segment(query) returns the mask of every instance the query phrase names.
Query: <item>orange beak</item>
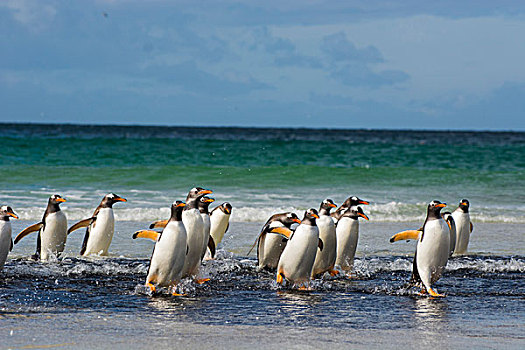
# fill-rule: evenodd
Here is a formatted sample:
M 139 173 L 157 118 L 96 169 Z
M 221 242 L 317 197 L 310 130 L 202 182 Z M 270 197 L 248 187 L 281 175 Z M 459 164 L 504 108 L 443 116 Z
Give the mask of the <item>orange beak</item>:
M 333 208 L 336 208 L 337 206 L 337 205 L 330 203 L 329 202 L 329 206 Z
M 19 219 L 19 217 L 15 214 L 11 212 L 7 212 L 8 215 L 16 219 Z
M 441 203 L 437 205 L 436 206 L 436 207 L 440 207 L 441 208 L 446 207 L 446 203 Z
M 58 202 L 66 202 L 66 199 L 64 198 L 59 198 L 55 200 Z
M 299 224 L 301 223 L 301 220 L 299 219 L 293 219 L 293 221 Z
M 202 195 L 211 194 L 214 192 L 210 190 L 203 190 L 199 192 L 198 191 L 198 195 Z
M 311 215 L 317 219 L 319 219 L 319 216 L 317 214 L 313 214 Z
M 216 200 L 213 198 L 207 198 L 206 197 L 205 202 L 210 203 L 214 202 Z
M 358 215 L 366 219 L 367 220 L 369 220 L 368 216 L 362 213 L 358 213 Z
M 119 201 L 126 202 L 128 201 L 126 199 L 121 197 L 118 197 L 113 200 Z
M 183 207 L 187 204 L 183 203 L 180 203 L 176 206 L 179 207 Z
M 231 212 L 228 208 L 224 208 L 226 213 L 227 214 L 231 214 Z
M 359 204 L 368 205 L 369 205 L 369 202 L 367 201 L 361 200 L 360 199 Z

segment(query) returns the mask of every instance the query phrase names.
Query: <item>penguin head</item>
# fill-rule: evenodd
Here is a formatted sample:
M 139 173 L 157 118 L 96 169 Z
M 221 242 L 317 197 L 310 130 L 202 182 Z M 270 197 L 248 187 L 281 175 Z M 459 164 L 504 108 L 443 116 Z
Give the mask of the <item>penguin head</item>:
M 53 194 L 55 195 L 50 196 L 49 201 L 49 203 L 55 205 L 59 205 L 61 203 L 66 202 L 66 199 L 57 194 Z
M 442 203 L 438 200 L 434 200 L 428 204 L 427 211 L 427 217 L 430 218 L 441 218 L 441 216 L 440 212 L 446 205 L 446 203 Z
M 13 210 L 10 206 L 5 205 L 1 207 L 0 208 L 0 219 L 5 221 L 9 221 L 9 218 L 12 217 L 16 219 L 19 219 L 18 215 L 15 214 Z
M 193 187 L 189 192 L 187 198 L 187 200 L 192 199 L 197 199 L 204 196 L 208 194 L 212 194 L 214 192 L 213 191 L 205 189 L 201 187 Z
M 221 211 L 227 215 L 231 215 L 232 209 L 232 205 L 230 203 L 226 202 L 223 202 L 219 207 Z
M 459 204 L 458 208 L 462 210 L 464 213 L 468 213 L 469 211 L 469 201 L 466 199 L 462 199 Z
M 343 215 L 343 216 L 351 218 L 351 219 L 358 220 L 359 217 L 361 217 L 367 220 L 368 222 L 369 218 L 364 212 L 362 208 L 358 206 L 353 206 L 349 208 L 348 208 Z
M 288 227 L 295 223 L 301 224 L 301 221 L 298 216 L 294 213 L 290 212 L 286 213 L 280 219 L 281 223 Z
M 204 196 L 202 197 L 200 197 L 198 205 L 199 211 L 202 213 L 208 213 L 208 211 L 209 205 L 215 201 L 215 199 L 210 197 Z
M 319 213 L 323 214 L 324 215 L 329 215 L 332 208 L 336 208 L 337 207 L 335 203 L 330 199 L 326 199 L 321 203 Z
M 313 208 L 309 208 L 311 209 L 306 210 L 304 216 L 304 217 L 301 223 L 303 224 L 315 226 L 316 224 L 316 219 L 319 219 L 319 216 L 317 210 Z
M 369 205 L 369 202 L 361 199 L 356 196 L 352 196 L 348 198 L 347 198 L 343 204 L 342 206 L 348 208 L 362 204 L 363 205 Z
M 183 202 L 178 200 L 174 202 L 173 203 L 171 207 L 171 215 L 170 220 L 181 221 L 182 219 L 182 212 L 186 204 Z
M 124 198 L 119 196 L 114 193 L 109 193 L 102 199 L 101 204 L 102 207 L 107 207 L 111 208 L 114 203 L 121 202 L 126 202 L 128 201 Z
M 362 208 L 358 206 L 357 209 L 357 215 L 358 217 L 362 217 L 368 221 L 369 219 L 369 218 L 364 212 Z

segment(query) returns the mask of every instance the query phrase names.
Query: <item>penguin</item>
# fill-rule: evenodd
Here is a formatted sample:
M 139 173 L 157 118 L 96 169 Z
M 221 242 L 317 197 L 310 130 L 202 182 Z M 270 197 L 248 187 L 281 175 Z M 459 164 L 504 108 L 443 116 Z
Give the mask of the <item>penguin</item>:
M 466 199 L 462 199 L 458 207 L 452 214 L 454 220 L 456 225 L 456 241 L 454 253 L 457 254 L 462 254 L 466 253 L 468 247 L 470 235 L 473 230 L 473 225 L 470 219 L 469 208 L 469 201 Z
M 427 216 L 422 228 L 419 236 L 414 259 L 412 276 L 409 284 L 416 285 L 423 285 L 426 290 L 431 296 L 438 297 L 443 297 L 444 295 L 438 293 L 432 286 L 440 277 L 448 261 L 450 246 L 450 228 L 440 214 L 441 209 L 446 206 L 446 203 L 442 203 L 436 200 L 430 202 L 427 208 Z
M 283 232 L 288 236 L 292 234 L 291 225 L 295 223 L 299 224 L 302 222 L 295 213 L 287 212 L 284 213 L 274 214 L 267 220 L 247 255 L 249 254 L 257 244 L 257 249 L 258 269 L 276 270 L 281 255 L 287 243 L 287 239 L 280 234 L 279 231 Z
M 82 220 L 70 227 L 67 232 L 68 236 L 72 232 L 83 227 L 87 227 L 80 253 L 83 256 L 93 255 L 107 256 L 109 247 L 111 243 L 114 233 L 114 223 L 113 204 L 120 202 L 127 202 L 127 200 L 113 193 L 110 193 L 105 196 L 95 210 L 93 216 L 87 219 Z
M 323 243 L 323 251 L 318 248 L 312 271 L 312 279 L 329 271 L 332 276 L 334 276 L 339 272 L 334 269 L 336 258 L 336 246 L 337 242 L 336 233 L 336 228 L 335 223 L 330 215 L 331 209 L 337 207 L 331 199 L 326 199 L 320 204 L 319 214 L 319 218 L 316 222 L 319 230 L 319 236 Z
M 331 214 L 332 218 L 333 218 L 336 225 L 338 221 L 345 212 L 348 209 L 355 206 L 360 205 L 369 205 L 369 201 L 362 200 L 356 196 L 352 196 L 348 198 L 347 198 L 339 208 Z
M 188 249 L 182 274 L 183 278 L 197 275 L 201 261 L 203 248 L 205 241 L 205 225 L 199 210 L 199 202 L 202 197 L 208 194 L 212 194 L 212 190 L 207 190 L 200 187 L 195 187 L 190 190 L 186 199 L 186 205 L 183 210 L 182 215 L 182 221 L 185 227 L 187 234 L 187 241 Z M 203 280 L 198 280 L 197 282 L 205 281 Z
M 337 249 L 336 260 L 335 265 L 340 267 L 344 271 L 351 272 L 353 268 L 354 259 L 359 236 L 359 225 L 358 218 L 361 217 L 367 220 L 369 220 L 368 216 L 363 211 L 361 207 L 353 206 L 347 209 L 340 218 L 337 224 L 336 231 L 336 235 L 337 241 L 336 245 Z
M 199 211 L 204 223 L 204 241 L 202 249 L 201 261 L 206 253 L 208 247 L 209 247 L 211 254 L 215 256 L 215 244 L 213 240 L 210 235 L 211 222 L 210 217 L 209 210 L 209 205 L 215 201 L 215 199 L 205 196 L 200 198 L 198 206 Z
M 186 230 L 182 221 L 182 213 L 185 203 L 180 201 L 175 201 L 171 207 L 171 215 L 166 226 L 161 233 L 150 230 L 142 230 L 134 233 L 133 239 L 140 238 L 149 238 L 156 242 L 151 258 L 145 285 L 149 287 L 151 292 L 155 292 L 157 287 L 166 287 L 170 288 L 173 295 L 180 296 L 175 292 L 176 285 L 180 282 L 181 278 L 187 251 L 187 235 Z
M 23 238 L 29 234 L 38 231 L 36 254 L 32 258 L 44 260 L 48 260 L 53 255 L 58 256 L 64 249 L 67 238 L 67 219 L 65 214 L 60 208 L 60 203 L 66 202 L 66 199 L 61 197 L 60 195 L 55 194 L 49 198 L 47 207 L 41 222 L 30 226 L 25 229 L 18 234 L 13 243 L 16 244 Z
M 320 218 L 316 209 L 311 208 L 306 211 L 303 219 L 301 223 L 290 237 L 286 246 L 279 259 L 277 270 L 276 282 L 282 285 L 285 279 L 295 285 L 304 284 L 308 284 L 310 278 L 318 247 L 323 250 L 323 243 L 319 238 L 319 230 L 315 220 Z
M 211 224 L 210 231 L 210 235 L 214 242 L 215 246 L 222 242 L 224 235 L 229 229 L 229 221 L 232 211 L 232 206 L 229 202 L 225 202 L 218 206 L 213 209 L 210 213 L 210 220 Z
M 446 211 L 448 212 L 441 213 L 443 218 L 447 223 L 449 227 L 450 233 L 450 239 L 449 258 L 454 253 L 456 242 L 456 227 L 454 219 L 451 213 L 451 212 Z
M 0 271 L 2 271 L 6 261 L 8 254 L 13 248 L 12 231 L 10 219 L 11 217 L 17 219 L 19 218 L 14 212 L 10 206 L 2 206 L 0 209 Z

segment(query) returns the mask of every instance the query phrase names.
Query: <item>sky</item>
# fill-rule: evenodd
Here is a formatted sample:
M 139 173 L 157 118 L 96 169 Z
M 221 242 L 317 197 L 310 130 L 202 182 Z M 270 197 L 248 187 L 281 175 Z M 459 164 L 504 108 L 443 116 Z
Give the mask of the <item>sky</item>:
M 445 1 L 347 1 L 325 0 L 277 1 L 241 1 L 85 0 L 81 1 L 49 0 L 3 0 L 0 4 L 0 122 L 38 122 L 53 123 L 284 127 L 399 129 L 525 130 L 525 2 L 504 0 Z

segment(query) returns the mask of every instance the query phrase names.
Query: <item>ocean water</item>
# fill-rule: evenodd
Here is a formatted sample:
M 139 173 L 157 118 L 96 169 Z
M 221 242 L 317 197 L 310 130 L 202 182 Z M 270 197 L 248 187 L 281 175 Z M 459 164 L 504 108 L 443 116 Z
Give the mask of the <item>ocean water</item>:
M 69 200 L 62 205 L 70 224 L 90 216 L 104 194 L 114 192 L 129 200 L 115 205 L 116 230 L 109 258 L 82 258 L 78 256 L 83 236 L 80 230 L 70 235 L 63 257 L 45 264 L 27 259 L 35 251 L 35 235 L 23 239 L 11 253 L 0 279 L 0 335 L 6 348 L 55 346 L 66 348 L 121 348 L 153 346 L 196 348 L 256 348 L 267 347 L 303 348 L 333 347 L 368 348 L 438 346 L 444 348 L 525 348 L 525 229 L 525 133 L 279 129 L 197 128 L 1 124 L 0 203 L 12 206 L 22 219 L 12 221 L 14 235 L 25 227 L 40 220 L 50 194 L 58 193 Z M 306 208 L 317 207 L 325 197 L 339 203 L 352 194 L 372 202 L 363 208 L 371 220 L 361 223 L 355 278 L 316 280 L 310 293 L 278 288 L 271 273 L 257 271 L 255 257 L 245 255 L 265 220 L 275 212 L 295 211 L 300 217 Z M 184 199 L 189 189 L 197 185 L 212 189 L 218 204 L 228 200 L 233 206 L 230 228 L 219 248 L 218 259 L 204 263 L 201 276 L 212 278 L 205 286 L 183 281 L 185 297 L 149 296 L 143 285 L 153 245 L 146 240 L 132 241 L 131 233 L 169 215 L 169 205 L 176 199 Z M 446 202 L 452 211 L 463 197 L 469 199 L 474 227 L 468 255 L 452 258 L 436 288 L 448 296 L 442 300 L 423 297 L 404 286 L 410 275 L 415 244 L 411 242 L 388 243 L 389 236 L 401 230 L 420 227 L 425 217 L 426 204 L 434 198 Z

